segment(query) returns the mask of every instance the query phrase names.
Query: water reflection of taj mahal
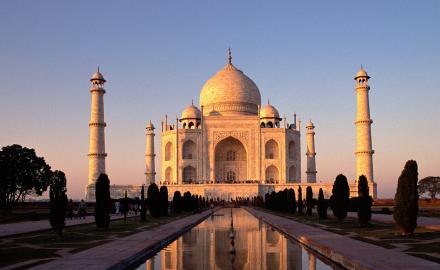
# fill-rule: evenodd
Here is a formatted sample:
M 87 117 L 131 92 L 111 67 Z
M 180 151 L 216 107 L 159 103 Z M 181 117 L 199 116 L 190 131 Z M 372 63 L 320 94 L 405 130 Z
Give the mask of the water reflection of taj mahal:
M 308 265 L 310 270 L 323 265 L 313 254 L 308 252 L 297 243 L 290 240 L 244 210 L 240 209 L 234 209 L 234 225 L 236 233 L 235 241 L 236 252 L 233 262 L 234 269 L 303 269 L 303 266 Z M 147 270 L 210 269 L 232 269 L 231 258 L 229 251 L 229 233 L 230 226 L 229 209 L 224 209 L 217 212 L 225 215 L 207 219 L 189 232 L 184 234 L 175 241 L 160 251 L 156 257 L 148 260 L 145 264 Z

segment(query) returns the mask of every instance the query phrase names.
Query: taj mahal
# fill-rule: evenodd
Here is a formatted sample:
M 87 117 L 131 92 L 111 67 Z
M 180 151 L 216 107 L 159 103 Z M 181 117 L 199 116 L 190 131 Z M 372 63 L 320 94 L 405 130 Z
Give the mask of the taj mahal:
M 167 186 L 170 198 L 177 189 L 182 193 L 187 191 L 209 198 L 220 198 L 228 200 L 240 197 L 252 197 L 287 188 L 294 188 L 311 186 L 316 197 L 320 187 L 327 198 L 331 195 L 333 179 L 317 182 L 317 171 L 315 145 L 315 125 L 309 120 L 302 131 L 300 122 L 295 113 L 292 123 L 289 123 L 269 101 L 262 104 L 260 91 L 254 81 L 232 63 L 231 51 L 229 51 L 226 65 L 205 83 L 200 92 L 198 107 L 193 103 L 183 110 L 180 118 L 169 119 L 166 115 L 158 126 L 160 130 L 160 165 L 161 179 L 156 179 L 155 127 L 150 120 L 146 127 L 145 182 L 132 185 L 111 185 L 111 197 L 116 198 L 123 197 L 126 191 L 130 197 L 139 197 L 142 184 L 148 185 L 154 183 Z M 365 175 L 369 182 L 371 196 L 377 198 L 377 186 L 373 176 L 373 155 L 371 133 L 371 123 L 369 104 L 369 76 L 362 67 L 354 78 L 357 107 L 355 123 L 356 131 L 356 180 L 361 175 Z M 106 125 L 104 118 L 104 85 L 106 81 L 99 70 L 91 78 L 92 86 L 90 90 L 92 97 L 91 116 L 89 124 L 90 132 L 89 155 L 89 174 L 86 195 L 86 200 L 94 200 L 94 184 L 98 176 L 105 171 L 105 161 L 106 157 L 104 132 Z M 305 169 L 306 179 L 301 179 L 301 158 L 304 154 L 308 165 Z M 350 183 L 351 196 L 357 196 L 357 184 L 355 178 Z M 306 153 L 301 152 L 301 134 L 305 135 Z

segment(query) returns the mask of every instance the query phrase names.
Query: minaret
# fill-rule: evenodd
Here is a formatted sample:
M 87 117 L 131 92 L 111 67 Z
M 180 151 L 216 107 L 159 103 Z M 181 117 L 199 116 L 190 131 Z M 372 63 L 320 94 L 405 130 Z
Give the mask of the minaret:
M 314 135 L 315 135 L 314 129 L 315 127 L 311 121 L 311 120 L 307 123 L 306 128 L 306 132 L 307 150 L 306 154 L 307 158 L 307 172 L 306 170 L 307 178 L 307 183 L 316 183 L 316 163 L 315 158 L 316 154 L 315 149 Z
M 372 148 L 371 129 L 372 119 L 370 119 L 369 98 L 368 91 L 369 93 L 370 88 L 368 84 L 369 77 L 366 71 L 361 67 L 355 78 L 356 84 L 357 108 L 355 125 L 356 127 L 356 149 L 355 153 L 356 161 L 356 184 L 360 175 L 365 175 L 371 185 L 374 183 L 373 170 L 373 163 L 372 156 L 374 152 Z
M 155 183 L 155 174 L 156 176 L 155 167 L 155 162 L 154 141 L 154 135 L 155 137 L 154 130 L 155 129 L 150 119 L 146 127 L 146 155 L 145 153 L 146 161 L 146 184 L 149 185 L 153 183 Z
M 89 158 L 89 171 L 88 184 L 90 185 L 94 184 L 101 173 L 105 173 L 105 159 L 107 155 L 105 152 L 105 140 L 104 129 L 107 125 L 104 121 L 104 101 L 103 97 L 105 93 L 104 84 L 106 81 L 103 76 L 99 71 L 99 66 L 97 72 L 93 74 L 91 79 L 92 87 L 90 90 L 92 98 L 91 109 L 91 113 L 89 127 L 90 131 L 89 152 L 88 156 Z

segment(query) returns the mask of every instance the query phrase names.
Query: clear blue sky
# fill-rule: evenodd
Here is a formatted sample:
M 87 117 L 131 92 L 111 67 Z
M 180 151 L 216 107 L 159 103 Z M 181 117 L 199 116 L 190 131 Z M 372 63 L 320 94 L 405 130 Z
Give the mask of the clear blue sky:
M 144 179 L 145 123 L 150 119 L 159 127 L 161 117 L 167 112 L 172 118 L 194 99 L 198 104 L 198 96 L 203 83 L 225 64 L 228 46 L 232 47 L 234 64 L 254 80 L 260 89 L 263 102 L 269 96 L 272 104 L 291 119 L 294 111 L 304 120 L 312 119 L 316 126 L 316 138 L 318 179 L 331 182 L 338 173 L 345 173 L 352 181 L 354 177 L 355 109 L 354 76 L 362 63 L 372 77 L 370 94 L 373 123 L 373 137 L 375 176 L 381 198 L 394 196 L 397 179 L 406 160 L 412 158 L 418 160 L 420 177 L 440 174 L 440 110 L 439 106 L 440 50 L 440 0 L 426 1 L 312 1 L 276 1 L 134 1 L 1 1 L 0 13 L 0 146 L 16 143 L 36 149 L 38 154 L 44 156 L 52 167 L 67 172 L 69 195 L 78 198 L 82 196 L 87 179 L 88 126 L 90 107 L 89 78 L 99 64 L 108 82 L 105 96 L 107 160 L 108 173 L 112 183 L 142 183 Z M 305 155 L 301 170 L 305 172 Z

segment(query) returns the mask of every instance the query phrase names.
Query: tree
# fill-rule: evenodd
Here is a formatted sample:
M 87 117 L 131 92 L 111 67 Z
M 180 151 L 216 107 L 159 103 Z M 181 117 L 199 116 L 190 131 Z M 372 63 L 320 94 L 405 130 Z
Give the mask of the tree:
M 182 199 L 180 191 L 175 191 L 173 197 L 172 204 L 172 208 L 174 213 L 180 213 L 182 209 Z
M 336 178 L 333 187 L 332 191 L 332 195 L 330 199 L 333 213 L 340 221 L 343 221 L 347 215 L 349 204 L 349 195 L 350 193 L 348 184 L 347 179 L 343 174 L 339 174 Z
M 100 174 L 95 184 L 95 196 L 96 200 L 95 209 L 95 223 L 98 228 L 109 228 L 110 218 L 111 199 L 110 194 L 110 182 L 108 176 L 105 174 Z
M 192 196 L 190 192 L 188 191 L 184 193 L 183 198 L 183 210 L 187 212 L 193 211 L 192 210 Z
M 394 219 L 399 230 L 402 235 L 412 234 L 417 226 L 418 204 L 418 192 L 417 188 L 418 176 L 418 167 L 416 161 L 410 160 L 406 162 L 404 169 L 401 174 L 398 180 L 398 185 L 394 200 L 395 200 L 394 213 L 393 212 Z
M 317 207 L 318 217 L 321 219 L 327 219 L 327 214 L 328 204 L 324 197 L 323 191 L 321 187 L 319 190 L 318 200 L 318 204 Z
M 418 189 L 420 194 L 428 193 L 431 198 L 431 199 L 435 199 L 437 194 L 440 194 L 440 178 L 439 176 L 433 177 L 434 176 L 430 176 L 424 178 L 419 181 Z
M 141 195 L 140 208 L 141 206 L 140 213 L 140 217 L 142 221 L 145 221 L 146 219 L 146 211 L 145 196 L 144 185 L 142 185 L 141 191 Z
M 66 193 L 66 179 L 65 174 L 61 171 L 55 170 L 53 174 L 51 181 L 49 193 L 50 203 L 49 201 L 50 210 L 50 214 L 49 219 L 51 226 L 55 231 L 62 239 L 63 235 L 63 230 L 65 226 L 65 219 L 68 201 Z
M 160 197 L 159 190 L 158 186 L 154 183 L 148 187 L 147 194 L 147 201 L 149 209 L 150 215 L 155 218 L 159 218 L 160 214 Z
M 305 214 L 303 213 L 304 205 L 302 197 L 302 190 L 300 185 L 298 188 L 298 213 L 301 215 Z
M 3 213 L 7 214 L 17 202 L 24 201 L 27 196 L 31 194 L 42 195 L 47 189 L 52 178 L 52 172 L 50 166 L 45 161 L 43 157 L 38 157 L 36 154 L 34 149 L 31 149 L 16 144 L 3 147 L 0 152 L 0 209 L 3 209 Z
M 295 193 L 293 189 L 291 187 L 288 191 L 287 203 L 288 205 L 288 212 L 294 214 L 296 213 L 296 202 Z
M 160 191 L 160 215 L 163 216 L 168 216 L 168 209 L 169 205 L 168 196 L 168 190 L 166 186 L 161 186 Z
M 306 208 L 307 206 L 306 212 L 307 216 L 312 216 L 313 202 L 313 192 L 311 187 L 309 186 L 307 186 L 306 191 Z
M 365 226 L 370 224 L 369 223 L 371 219 L 371 214 L 372 198 L 369 194 L 369 188 L 367 178 L 363 175 L 362 174 L 359 178 L 358 183 L 358 206 L 357 213 L 359 222 L 361 226 Z

